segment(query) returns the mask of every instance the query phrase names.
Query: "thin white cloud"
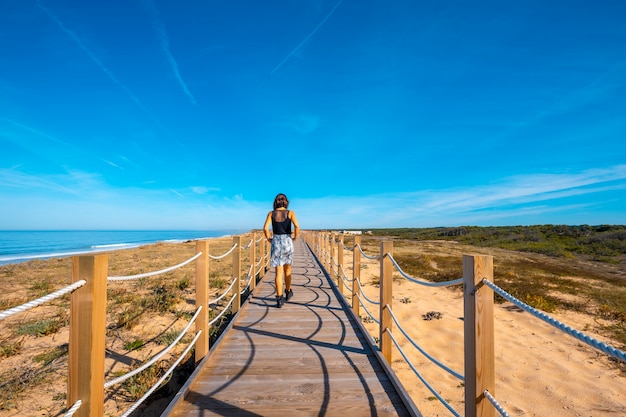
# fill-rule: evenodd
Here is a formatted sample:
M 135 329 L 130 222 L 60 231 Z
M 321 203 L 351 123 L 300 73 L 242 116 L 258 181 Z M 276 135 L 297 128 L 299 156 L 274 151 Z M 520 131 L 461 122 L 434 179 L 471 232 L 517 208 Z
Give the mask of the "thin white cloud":
M 566 199 L 605 192 L 622 193 L 626 188 L 626 164 L 613 167 L 587 170 L 573 173 L 529 175 L 505 178 L 494 184 L 469 187 L 353 197 L 334 196 L 300 201 L 304 217 L 315 219 L 316 227 L 418 227 L 481 223 L 490 225 L 494 220 L 513 219 L 550 213 L 554 216 L 568 214 L 567 209 L 587 207 L 603 203 L 594 199 L 584 203 L 573 203 Z M 327 207 L 342 207 L 341 212 L 329 211 Z
M 170 189 L 171 192 L 180 197 L 184 197 L 184 195 L 183 194 L 179 192 L 174 189 Z
M 68 28 L 65 25 L 51 10 L 42 5 L 40 1 L 37 2 L 38 7 L 48 15 L 70 38 L 73 41 L 84 51 L 91 60 L 97 66 L 119 87 L 134 101 L 136 105 L 166 133 L 170 137 L 175 140 L 173 134 L 163 125 L 159 119 L 148 110 L 135 94 L 134 94 L 109 70 L 81 40 L 78 35 Z M 179 141 L 176 142 L 182 147 Z
M 111 161 L 104 159 L 102 159 L 103 162 L 113 167 L 118 169 L 122 170 L 125 168 L 123 168 Z
M 320 23 L 300 42 L 270 73 L 272 75 L 297 51 L 317 32 L 332 15 L 340 4 L 342 0 L 339 0 L 332 9 Z
M 159 12 L 155 4 L 150 0 L 143 0 L 144 5 L 150 14 L 152 19 L 152 23 L 161 46 L 162 51 L 165 55 L 167 60 L 171 67 L 177 81 L 194 106 L 197 103 L 195 98 L 188 88 L 180 73 L 178 64 L 170 50 L 169 40 L 164 26 L 161 21 Z
M 352 197 L 342 196 L 309 199 L 292 197 L 290 207 L 296 211 L 302 228 L 319 228 L 430 227 L 434 226 L 560 223 L 578 224 L 623 223 L 624 195 L 626 188 L 626 164 L 611 167 L 568 173 L 519 176 L 501 179 L 497 183 L 472 187 Z M 0 169 L 0 228 L 65 228 L 145 228 L 149 229 L 172 228 L 215 230 L 238 228 L 259 228 L 269 207 L 268 201 L 248 201 L 239 193 L 225 198 L 209 192 L 209 187 L 194 186 L 182 191 L 171 188 L 116 188 L 107 183 L 97 174 L 79 171 L 68 171 L 63 174 L 47 175 L 32 175 L 15 169 Z M 172 194 L 182 197 L 190 197 L 189 192 L 195 192 L 194 198 L 171 198 Z M 602 214 L 598 214 L 597 207 L 602 207 Z
M 220 189 L 218 188 L 213 187 L 197 186 L 191 186 L 191 191 L 196 194 L 205 195 L 203 194 L 208 194 L 209 192 L 220 191 Z
M 22 129 L 30 132 L 50 140 L 58 144 L 62 145 L 66 147 L 70 147 L 74 148 L 75 147 L 66 142 L 53 136 L 41 131 L 34 128 L 4 117 L 0 117 L 0 119 Z

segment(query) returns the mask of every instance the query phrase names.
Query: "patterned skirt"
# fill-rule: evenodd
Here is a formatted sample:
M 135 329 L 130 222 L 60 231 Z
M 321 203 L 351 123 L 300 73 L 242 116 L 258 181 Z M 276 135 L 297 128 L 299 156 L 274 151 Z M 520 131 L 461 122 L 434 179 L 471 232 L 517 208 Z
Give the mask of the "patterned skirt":
M 293 262 L 293 257 L 294 247 L 292 239 L 290 235 L 285 234 L 273 235 L 271 246 L 271 250 L 270 265 L 273 267 L 285 265 L 291 265 Z

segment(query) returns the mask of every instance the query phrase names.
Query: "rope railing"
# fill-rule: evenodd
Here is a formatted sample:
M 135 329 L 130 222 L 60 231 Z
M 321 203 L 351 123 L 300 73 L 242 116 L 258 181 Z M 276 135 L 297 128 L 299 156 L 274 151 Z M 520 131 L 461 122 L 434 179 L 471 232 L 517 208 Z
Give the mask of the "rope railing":
M 79 410 L 82 405 L 82 400 L 78 400 L 65 412 L 64 417 L 71 417 Z
M 52 301 L 74 291 L 79 288 L 83 286 L 87 283 L 85 280 L 79 280 L 79 281 L 47 295 L 12 308 L 0 312 L 0 321 L 5 319 L 13 315 L 24 312 L 30 309 Z
M 488 390 L 484 390 L 483 393 L 484 395 L 490 402 L 499 413 L 501 416 L 506 417 L 510 417 L 508 413 L 506 411 L 498 402 L 489 392 Z
M 121 417 L 127 417 L 131 415 L 155 390 L 162 386 L 163 382 L 168 378 L 173 371 L 187 355 L 196 343 L 202 333 L 200 330 L 189 345 L 185 350 L 172 365 L 168 370 L 146 393 L 125 412 Z
M 376 305 L 380 305 L 380 301 L 373 300 L 369 298 L 366 296 L 361 283 L 360 278 L 357 282 L 359 288 L 359 292 L 361 296 L 371 304 Z
M 363 252 L 360 237 L 354 237 L 353 267 L 352 308 L 357 316 L 364 320 L 370 319 L 377 324 L 378 329 L 371 329 L 367 332 L 374 340 L 382 356 L 388 364 L 392 364 L 390 344 L 394 347 L 426 388 L 455 416 L 461 416 L 429 383 L 413 364 L 394 334 L 395 328 L 406 338 L 406 342 L 437 366 L 463 382 L 466 415 L 482 416 L 486 409 L 489 416 L 495 409 L 501 416 L 510 417 L 491 393 L 495 390 L 495 359 L 492 354 L 494 341 L 494 317 L 493 312 L 494 292 L 506 300 L 575 338 L 622 362 L 626 362 L 626 353 L 577 330 L 518 300 L 491 282 L 493 275 L 493 257 L 484 255 L 463 255 L 463 277 L 443 282 L 433 283 L 412 276 L 405 272 L 393 256 L 393 242 L 381 240 L 381 250 L 377 256 L 370 256 Z M 465 375 L 461 374 L 426 352 L 402 325 L 392 308 L 392 291 L 384 286 L 392 286 L 395 279 L 392 274 L 396 270 L 402 277 L 416 284 L 431 287 L 446 287 L 463 284 L 464 306 L 464 357 Z M 337 251 L 340 262 L 336 279 L 330 280 L 342 292 L 348 282 L 341 258 L 343 250 L 350 250 L 341 239 L 327 239 L 328 232 L 322 232 L 322 237 L 311 242 L 310 247 L 317 250 L 322 266 L 332 271 L 336 262 L 329 256 Z M 380 301 L 375 301 L 367 297 L 361 281 L 361 256 L 380 263 Z M 368 304 L 385 305 L 374 314 L 367 308 Z M 362 307 L 366 313 L 361 317 L 358 310 Z M 373 337 L 378 330 L 380 337 Z M 483 393 L 477 397 L 476 392 Z
M 177 269 L 188 264 L 201 256 L 202 252 L 197 253 L 197 254 L 183 262 L 173 266 L 163 269 L 151 272 L 125 276 L 109 276 L 107 280 L 113 282 L 118 281 L 125 281 L 132 280 L 160 275 Z
M 229 293 L 230 293 L 233 287 L 237 282 L 236 278 L 235 280 L 234 278 L 231 283 L 227 289 L 222 294 L 222 295 L 217 298 L 208 302 L 209 305 L 214 304 L 215 304 L 225 297 Z
M 246 250 L 250 248 L 253 243 L 253 239 L 250 239 L 250 240 L 246 246 L 242 247 L 242 250 Z
M 432 287 L 443 287 L 456 285 L 463 284 L 465 278 L 461 278 L 444 282 L 431 282 L 420 280 L 409 275 L 404 271 L 402 269 L 398 264 L 391 254 L 387 254 L 396 270 L 406 279 L 414 283 L 425 286 Z
M 502 297 L 534 316 L 573 337 L 600 351 L 621 361 L 626 363 L 626 353 L 592 337 L 582 332 L 562 323 L 537 309 L 532 307 L 516 298 L 488 280 L 483 278 L 482 282 Z
M 417 344 L 414 340 L 406 331 L 399 322 L 390 306 L 386 304 L 386 307 L 390 313 L 393 320 L 396 325 L 400 331 L 411 344 L 421 353 L 433 363 L 453 376 L 464 382 L 464 376 L 450 368 L 429 354 L 421 347 Z
M 148 368 L 158 361 L 166 354 L 172 350 L 179 342 L 183 338 L 190 328 L 192 324 L 194 324 L 202 309 L 201 305 L 187 325 L 177 337 L 173 342 L 147 362 L 139 367 L 104 384 L 104 388 L 107 389 L 111 387 L 127 380 L 133 376 L 139 373 Z
M 88 254 L 73 256 L 72 284 L 39 298 L 0 312 L 0 321 L 74 292 L 70 301 L 68 378 L 69 382 L 66 397 L 68 401 L 63 417 L 71 417 L 76 414 L 85 415 L 100 415 L 98 411 L 111 397 L 104 397 L 104 390 L 110 389 L 145 371 L 174 353 L 195 323 L 196 331 L 191 343 L 158 382 L 143 395 L 123 416 L 129 416 L 168 378 L 184 357 L 196 346 L 196 363 L 208 353 L 210 329 L 229 312 L 235 314 L 239 311 L 245 292 L 255 290 L 252 284 L 257 275 L 262 277 L 268 268 L 270 260 L 269 251 L 264 238 L 258 238 L 254 233 L 245 248 L 241 243 L 241 236 L 234 236 L 234 245 L 222 255 L 214 256 L 208 253 L 209 244 L 207 240 L 196 241 L 196 252 L 193 256 L 178 264 L 151 272 L 120 276 L 108 275 L 109 254 Z M 242 261 L 250 262 L 247 276 L 233 280 L 223 294 L 209 302 L 206 292 L 196 294 L 196 310 L 184 328 L 169 345 L 134 369 L 107 382 L 99 364 L 107 358 L 104 338 L 99 334 L 106 334 L 107 309 L 106 302 L 98 302 L 106 299 L 107 283 L 141 279 L 171 272 L 196 261 L 196 288 L 209 288 L 209 276 L 208 259 L 221 260 L 232 254 L 235 250 L 239 250 L 233 257 L 233 272 L 240 270 Z M 210 305 L 218 303 L 230 293 L 231 298 L 214 320 L 209 321 Z M 245 282 L 244 291 L 234 291 L 234 286 Z M 242 255 L 242 249 L 250 249 L 249 259 Z M 94 381 L 104 389 L 91 390 Z M 92 321 L 87 327 L 83 321 L 87 318 Z M 261 246 L 260 252 L 256 252 L 258 242 Z
M 366 258 L 372 260 L 380 260 L 381 258 L 380 252 L 378 255 L 372 256 L 368 255 L 365 253 L 360 245 L 357 245 L 358 248 L 361 254 L 362 255 Z
M 377 324 L 380 325 L 380 320 L 377 319 L 367 308 L 365 304 L 360 297 L 364 294 L 360 293 L 362 294 L 357 294 L 360 304 L 366 312 L 371 319 Z
M 223 259 L 224 258 L 229 255 L 236 249 L 238 245 L 236 244 L 234 244 L 227 252 L 221 255 L 208 255 L 210 259 L 217 260 Z
M 343 241 L 341 241 L 342 245 L 344 249 L 345 250 L 351 252 L 353 251 L 355 247 L 354 245 L 351 247 L 347 247 Z
M 414 373 L 431 393 L 456 417 L 462 417 L 441 395 L 438 391 L 434 389 L 417 369 L 410 360 L 405 353 L 395 338 L 392 332 L 389 328 L 384 329 L 389 335 L 392 341 L 396 348 Z
M 230 300 L 227 304 L 222 310 L 214 319 L 209 322 L 209 326 L 213 326 L 228 310 L 236 298 L 238 294 L 234 294 L 231 298 Z
M 352 279 L 348 278 L 343 267 L 343 265 L 340 265 L 340 272 L 338 275 L 339 279 L 341 279 L 344 284 L 345 289 L 346 287 L 351 296 L 353 292 L 350 286 Z
M 244 276 L 244 280 L 247 280 L 246 284 L 244 285 L 242 290 L 240 291 L 242 295 L 243 294 L 250 288 L 252 281 L 252 280 L 254 277 L 252 275 L 253 265 L 250 265 L 250 267 L 249 271 L 245 277 Z

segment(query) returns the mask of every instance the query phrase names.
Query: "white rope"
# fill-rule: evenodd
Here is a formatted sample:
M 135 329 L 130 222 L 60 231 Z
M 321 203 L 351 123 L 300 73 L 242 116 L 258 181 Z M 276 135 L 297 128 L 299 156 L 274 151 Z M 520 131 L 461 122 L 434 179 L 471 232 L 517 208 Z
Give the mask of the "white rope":
M 219 315 L 215 317 L 212 321 L 209 322 L 209 326 L 211 326 L 217 322 L 226 312 L 233 302 L 237 294 L 234 294 L 228 303 L 220 313 Z
M 18 306 L 0 312 L 0 320 L 5 319 L 15 314 L 23 312 L 35 307 L 51 301 L 77 289 L 85 285 L 88 282 L 85 280 L 80 280 L 68 286 L 47 295 Z
M 504 298 L 536 317 L 577 339 L 599 350 L 624 362 L 626 362 L 626 353 L 579 331 L 568 326 L 540 311 L 519 300 L 496 285 L 484 278 L 482 282 Z
M 154 276 L 169 272 L 176 269 L 181 267 L 193 261 L 202 255 L 202 252 L 198 252 L 197 254 L 185 261 L 181 263 L 168 268 L 152 272 L 126 276 L 109 276 L 107 281 L 125 281 Z
M 258 243 L 265 239 L 265 237 L 263 236 L 259 237 L 255 242 L 256 243 Z
M 357 298 L 358 298 L 361 305 L 368 315 L 376 324 L 380 325 L 380 321 L 375 317 L 372 315 L 363 302 L 361 298 L 361 294 L 357 294 Z
M 359 289 L 360 294 L 370 303 L 374 305 L 380 305 L 380 301 L 376 301 L 371 299 L 366 296 L 363 290 L 363 288 L 361 284 L 360 279 L 357 279 L 357 282 Z
M 455 285 L 462 284 L 465 278 L 461 278 L 445 282 L 434 282 L 436 283 L 431 282 L 423 281 L 417 279 L 410 276 L 404 272 L 390 253 L 387 253 L 392 263 L 395 267 L 398 272 L 405 278 L 410 281 L 416 283 L 420 285 L 431 287 L 442 287 Z
M 246 284 L 240 292 L 242 294 L 250 287 L 252 280 L 252 271 L 253 265 L 250 265 L 250 268 L 248 273 L 244 279 L 247 279 L 247 283 Z
M 341 279 L 344 284 L 344 288 L 351 294 L 353 293 L 351 286 L 351 284 L 350 286 L 352 280 L 348 281 L 347 279 L 348 279 L 346 275 L 344 269 L 343 271 L 343 266 L 341 266 L 341 274 L 338 274 L 339 279 Z
M 341 270 L 343 274 L 344 279 L 345 277 L 344 282 L 352 283 L 351 282 L 355 279 L 353 278 L 349 278 L 346 273 L 343 267 L 343 265 L 341 265 Z
M 231 248 L 230 250 L 229 250 L 225 253 L 223 255 L 215 256 L 209 254 L 208 256 L 212 259 L 214 260 L 218 260 L 223 258 L 229 255 L 237 246 L 236 242 Z
M 82 405 L 82 400 L 77 400 L 72 406 L 64 415 L 64 417 L 72 417 L 75 413 Z
M 250 240 L 246 246 L 241 248 L 243 249 L 241 250 L 246 250 L 250 248 L 253 242 L 253 241 L 251 238 Z
M 156 389 L 160 387 L 162 383 L 166 380 L 176 367 L 189 352 L 193 346 L 194 346 L 202 332 L 203 331 L 199 331 L 194 338 L 190 344 L 183 353 L 173 364 L 168 370 L 157 382 L 152 388 L 145 393 L 143 397 L 131 406 L 131 408 L 124 413 L 121 417 L 127 417 L 133 413 L 137 407 L 143 403 Z
M 436 398 L 456 417 L 462 417 L 457 411 L 453 409 L 443 397 L 428 383 L 411 362 L 397 342 L 390 329 L 386 328 L 385 330 L 389 335 L 394 344 L 409 366 L 415 374 Z
M 491 402 L 495 409 L 499 412 L 501 416 L 506 417 L 510 417 L 509 415 L 493 396 L 490 394 L 488 390 L 484 390 L 483 393 L 487 399 Z
M 136 369 L 125 374 L 119 377 L 105 383 L 104 386 L 105 389 L 109 388 L 122 382 L 143 371 L 155 363 L 176 346 L 180 340 L 181 340 L 196 320 L 198 316 L 202 309 L 202 306 L 199 306 L 198 309 L 188 324 L 179 335 L 171 344 L 156 355 L 152 359 Z
M 357 245 L 358 248 L 361 254 L 368 259 L 373 260 L 379 260 L 381 257 L 381 255 L 379 254 L 375 256 L 370 256 L 364 253 L 360 245 Z
M 237 281 L 238 280 L 234 279 L 233 280 L 230 285 L 222 295 L 215 299 L 209 302 L 208 304 L 214 304 L 218 302 L 226 296 L 232 289 L 234 285 Z
M 386 305 L 386 307 L 390 313 L 391 317 L 398 328 L 408 341 L 425 356 L 432 362 L 437 365 L 441 368 L 462 381 L 464 381 L 464 376 L 457 372 L 453 370 L 429 354 L 425 351 L 411 338 L 400 324 L 394 313 L 389 305 Z

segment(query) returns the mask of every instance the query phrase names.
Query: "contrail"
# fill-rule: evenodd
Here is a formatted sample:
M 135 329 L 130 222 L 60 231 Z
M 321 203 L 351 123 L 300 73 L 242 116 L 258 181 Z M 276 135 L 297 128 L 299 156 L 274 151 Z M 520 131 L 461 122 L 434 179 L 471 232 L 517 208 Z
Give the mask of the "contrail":
M 157 34 L 157 37 L 160 42 L 162 50 L 171 66 L 174 73 L 175 77 L 185 93 L 190 99 L 193 105 L 197 104 L 195 98 L 189 90 L 180 73 L 177 62 L 171 53 L 168 38 L 163 25 L 160 20 L 158 10 L 155 4 L 150 0 L 143 0 L 144 5 L 152 16 L 153 20 L 153 26 Z
M 319 24 L 315 27 L 313 31 L 306 36 L 283 60 L 271 71 L 270 75 L 272 75 L 299 49 L 303 46 L 303 44 L 307 42 L 309 38 L 311 38 L 322 25 L 327 21 L 337 8 L 340 4 L 342 0 L 339 0 L 333 8 Z
M 103 63 L 91 52 L 75 33 L 66 27 L 61 20 L 48 9 L 42 5 L 40 1 L 37 2 L 38 7 L 47 14 L 50 18 L 54 20 L 57 24 L 89 57 L 111 80 L 127 93 L 127 94 L 137 105 L 143 111 L 164 131 L 173 139 L 176 141 L 173 135 L 142 103 L 125 85 L 121 83 L 109 69 L 105 67 Z
M 51 140 L 67 147 L 78 149 L 74 146 L 68 143 L 54 137 L 44 132 L 35 129 L 4 117 L 0 117 L 0 120 L 3 120 L 15 126 L 20 128 L 31 132 Z

